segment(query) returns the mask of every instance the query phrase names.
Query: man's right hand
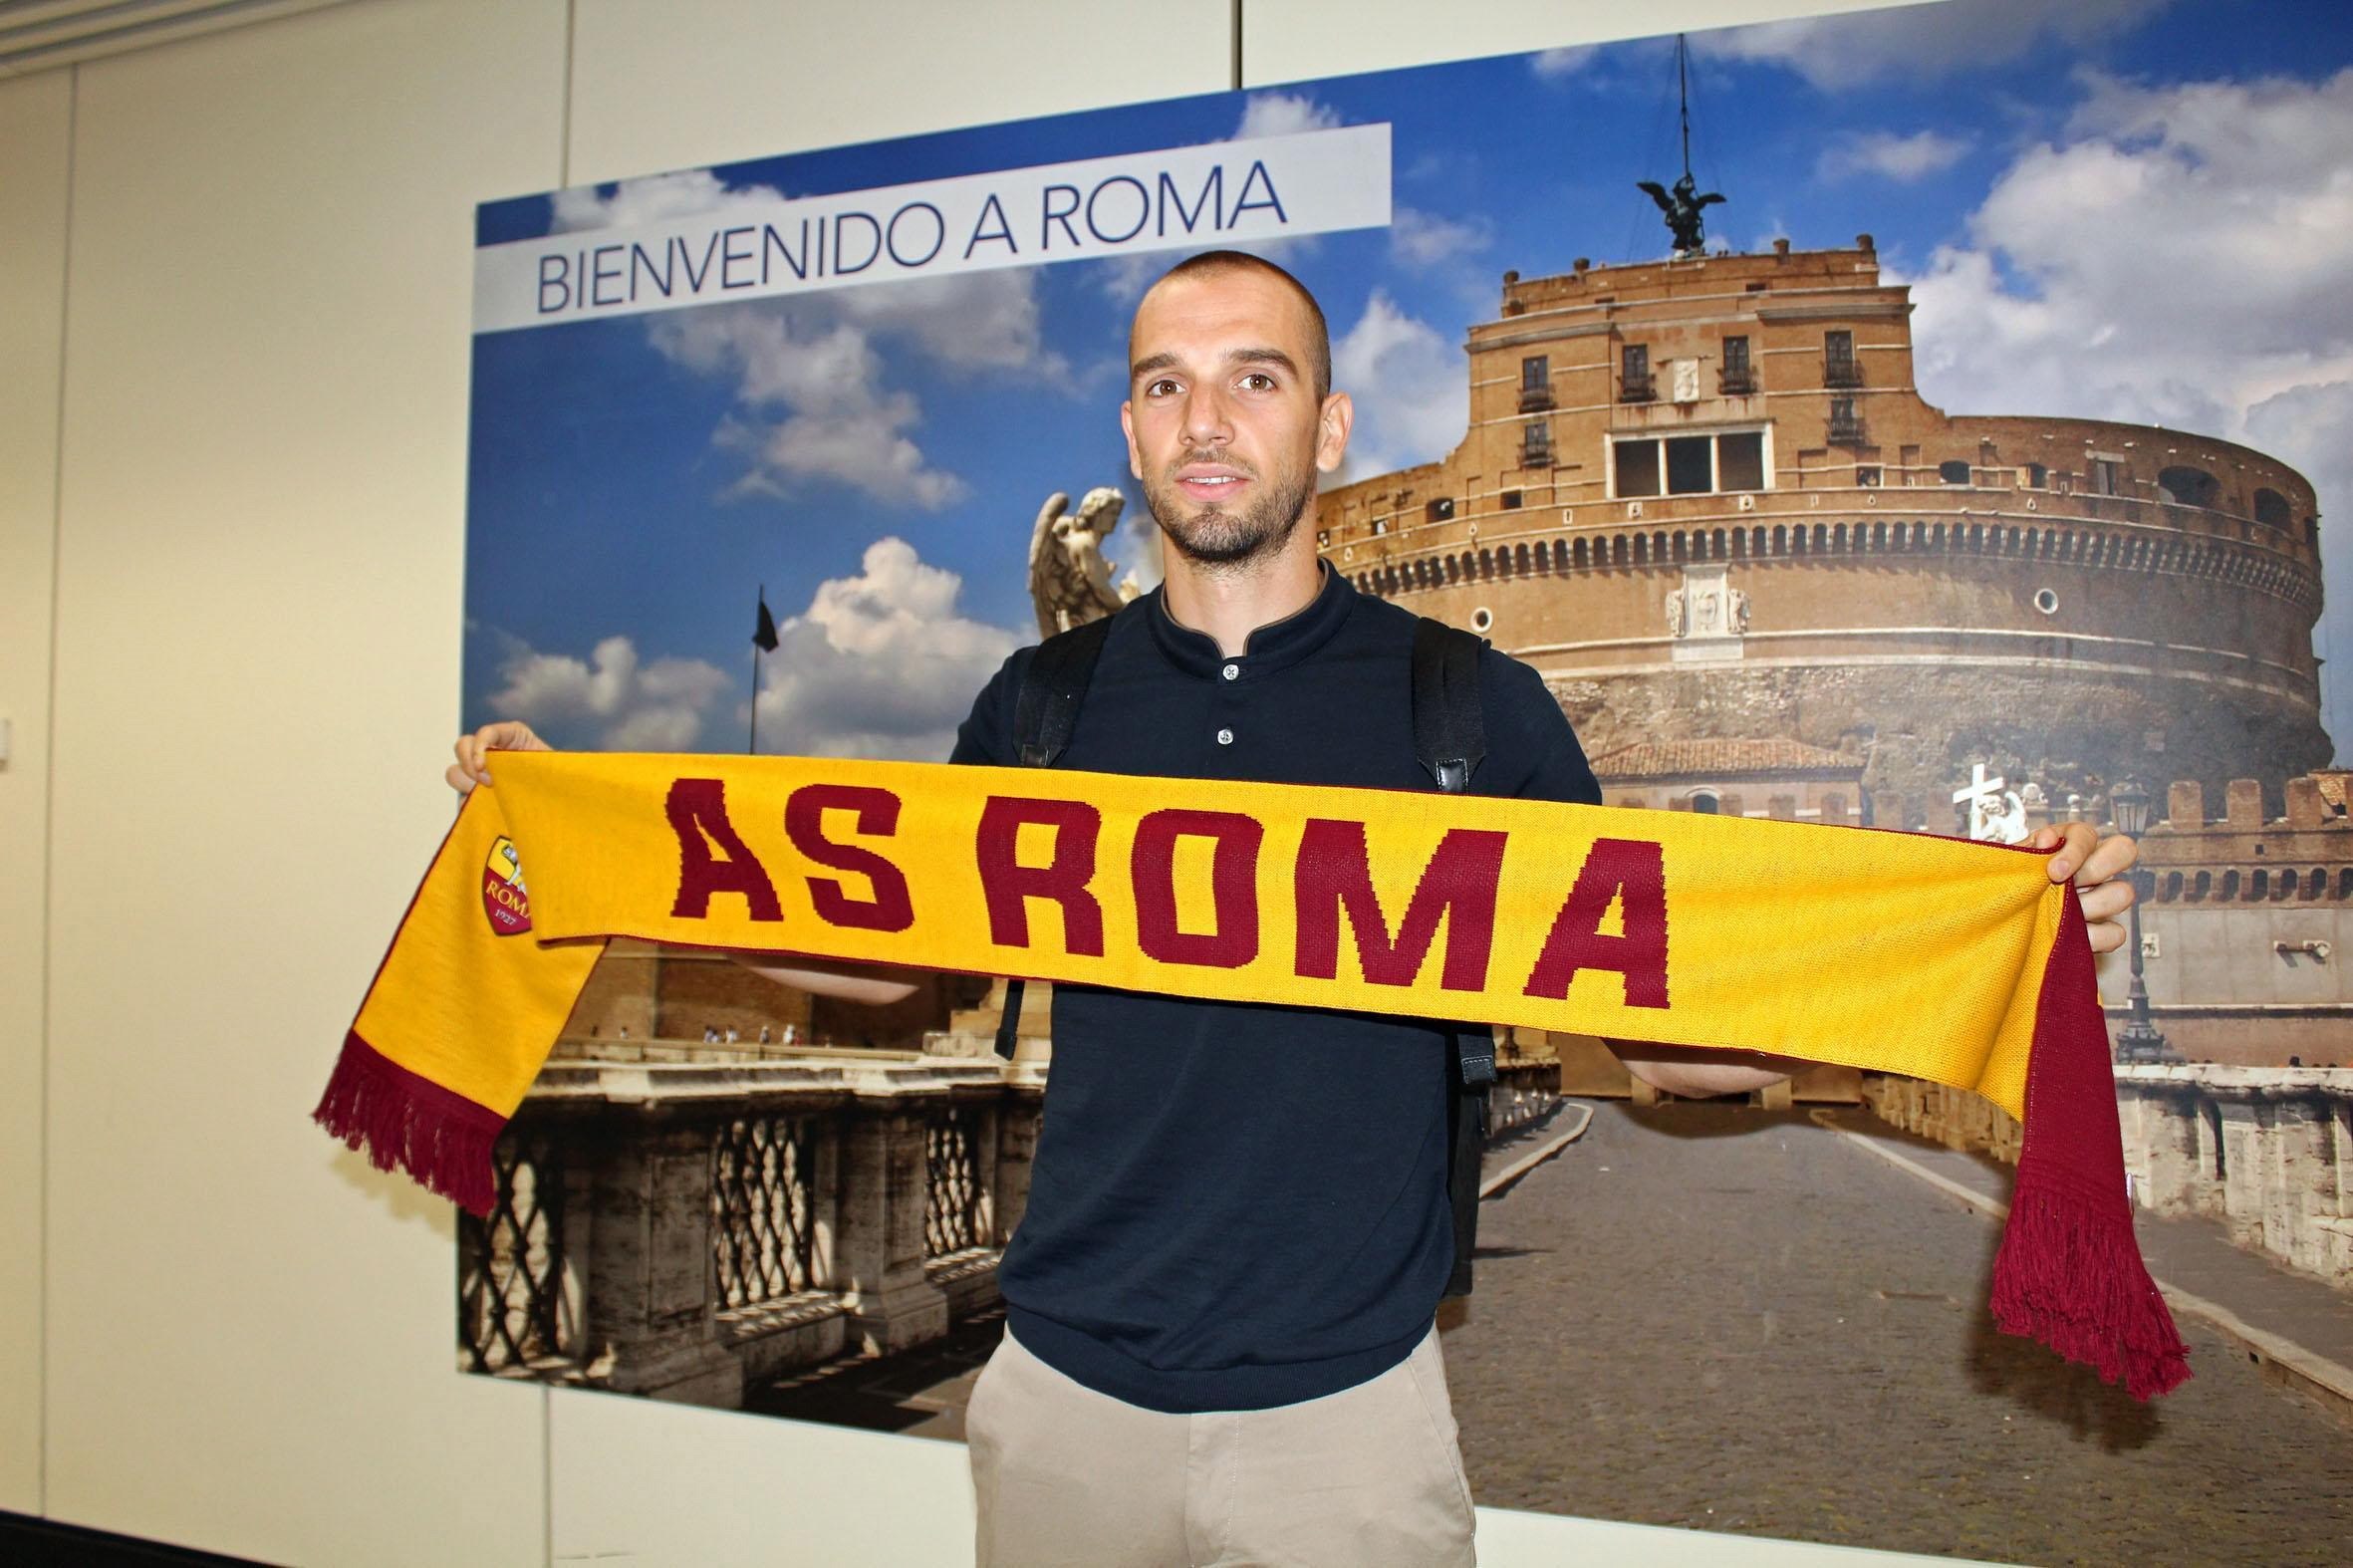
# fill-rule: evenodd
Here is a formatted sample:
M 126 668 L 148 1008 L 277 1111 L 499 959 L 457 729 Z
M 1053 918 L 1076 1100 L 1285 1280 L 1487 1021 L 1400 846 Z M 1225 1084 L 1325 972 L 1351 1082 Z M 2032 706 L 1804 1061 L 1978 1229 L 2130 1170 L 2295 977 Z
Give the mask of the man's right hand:
M 523 721 L 502 721 L 486 725 L 456 741 L 454 750 L 457 761 L 445 770 L 445 778 L 450 787 L 464 796 L 478 784 L 489 785 L 492 781 L 487 770 L 487 754 L 494 750 L 547 750 L 552 749 Z

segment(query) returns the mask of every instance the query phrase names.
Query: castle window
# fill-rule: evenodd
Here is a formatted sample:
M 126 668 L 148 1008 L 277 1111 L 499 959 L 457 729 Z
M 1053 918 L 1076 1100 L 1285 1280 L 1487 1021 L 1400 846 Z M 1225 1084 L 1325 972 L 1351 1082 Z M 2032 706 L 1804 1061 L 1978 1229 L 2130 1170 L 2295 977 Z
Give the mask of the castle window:
M 1629 402 L 1649 401 L 1654 395 L 1647 345 L 1630 344 L 1622 346 L 1619 400 Z
M 1712 438 L 1704 436 L 1671 438 L 1666 443 L 1668 493 L 1677 495 L 1708 493 L 1712 488 Z
M 1518 397 L 1518 408 L 1522 413 L 1550 409 L 1555 405 L 1549 379 L 1549 357 L 1540 355 L 1523 358 L 1521 383 Z
M 2275 900 L 2283 901 L 2295 897 L 2299 889 L 2299 875 L 2293 868 L 2282 870 L 2274 896 Z
M 2222 880 L 2221 897 L 2224 902 L 2233 902 L 2237 900 L 2239 893 L 2240 875 L 2236 869 L 2225 871 Z
M 2290 509 L 2286 500 L 2279 492 L 2268 488 L 2258 488 L 2254 495 L 2254 513 L 2256 521 L 2274 528 L 2285 530 L 2290 524 Z
M 1722 357 L 1719 390 L 1726 395 L 1744 395 L 1756 391 L 1749 351 L 1749 339 L 1745 336 L 1728 336 L 1722 340 Z
M 2210 508 L 2216 505 L 2221 493 L 2220 481 L 2211 473 L 2194 467 L 2177 465 L 2164 468 L 2158 476 L 2161 498 L 2174 504 Z
M 2168 875 L 2161 897 L 2162 902 L 2179 902 L 2183 892 L 2183 874 L 2177 871 Z
M 1549 425 L 1544 419 L 1534 419 L 1524 426 L 1519 466 L 1523 468 L 1546 467 L 1551 464 L 1552 450 Z
M 1619 497 L 1644 497 L 1662 495 L 1661 443 L 1655 439 L 1618 441 L 1613 446 L 1615 495 Z
M 1970 482 L 1971 472 L 1969 463 L 1963 460 L 1949 460 L 1939 463 L 1940 482 L 1950 485 L 1966 485 Z
M 1727 431 L 1710 434 L 1617 439 L 1611 444 L 1613 496 L 1620 498 L 1761 490 L 1767 487 L 1763 433 L 1756 431 Z
M 2269 893 L 2269 875 L 2266 868 L 2256 868 L 2252 874 L 2248 895 L 2249 901 L 2260 901 L 2266 899 Z
M 2338 879 L 2337 896 L 2340 900 L 2353 900 L 2353 868 L 2347 868 L 2340 871 Z
M 1451 497 L 1441 497 L 1431 500 L 1426 507 L 1426 521 L 1434 523 L 1451 520 L 1455 513 L 1455 503 Z
M 1860 444 L 1862 440 L 1862 426 L 1855 410 L 1855 399 L 1851 396 L 1833 396 L 1830 400 L 1827 440 L 1842 444 Z
M 1523 491 L 1515 489 L 1500 491 L 1499 503 L 1500 509 L 1519 509 L 1523 503 Z
M 2101 496 L 2122 496 L 2127 475 L 2122 460 L 2095 456 L 2089 460 L 2089 492 Z
M 1825 355 L 1824 386 L 1833 389 L 1861 387 L 1862 383 L 1859 363 L 1855 354 L 1852 331 L 1847 330 L 1833 330 L 1825 333 Z
M 2325 868 L 2314 867 L 2303 887 L 2301 897 L 2307 901 L 2323 897 L 2327 890 L 2328 880 Z
M 1764 489 L 1763 454 L 1763 438 L 1761 432 L 1729 432 L 1716 437 L 1717 489 L 1723 491 L 1750 491 Z
M 2040 463 L 2028 463 L 2023 470 L 2025 484 L 2028 488 L 2041 489 L 2048 487 L 2048 468 Z
M 1714 792 L 1702 789 L 1694 792 L 1690 799 L 1690 810 L 1696 814 L 1721 815 L 1719 798 Z
M 1861 487 L 1880 487 L 1882 483 L 1882 468 L 1878 465 L 1859 465 L 1855 468 L 1855 484 Z
M 2197 873 L 2191 895 L 2192 902 L 2201 902 L 2209 898 L 2213 890 L 2213 880 L 2211 872 L 2202 870 Z
M 1378 518 L 1373 521 L 1371 531 L 1375 536 L 1387 535 L 1390 528 L 1390 518 Z

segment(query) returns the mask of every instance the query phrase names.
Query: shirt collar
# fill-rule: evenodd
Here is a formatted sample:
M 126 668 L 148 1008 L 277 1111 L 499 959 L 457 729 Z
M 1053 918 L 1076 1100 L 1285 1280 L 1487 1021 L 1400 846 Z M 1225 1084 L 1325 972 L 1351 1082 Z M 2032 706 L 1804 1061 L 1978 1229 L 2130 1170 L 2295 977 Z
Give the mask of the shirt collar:
M 1159 646 L 1172 662 L 1185 672 L 1205 678 L 1217 676 L 1228 661 L 1240 665 L 1242 676 L 1264 675 L 1301 661 L 1327 642 L 1347 619 L 1359 594 L 1344 576 L 1322 562 L 1322 582 L 1316 597 L 1294 614 L 1254 630 L 1247 636 L 1244 653 L 1229 659 L 1210 636 L 1177 624 L 1167 608 L 1164 587 L 1153 590 L 1148 620 Z

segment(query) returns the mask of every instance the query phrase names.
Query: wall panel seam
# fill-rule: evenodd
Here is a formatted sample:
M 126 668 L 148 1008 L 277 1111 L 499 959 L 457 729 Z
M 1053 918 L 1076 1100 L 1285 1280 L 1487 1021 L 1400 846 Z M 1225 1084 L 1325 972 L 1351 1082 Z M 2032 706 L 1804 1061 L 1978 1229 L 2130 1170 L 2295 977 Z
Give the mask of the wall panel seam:
M 46 701 L 43 729 L 43 841 L 38 902 L 40 910 L 38 1084 L 40 1139 L 37 1207 L 39 1229 L 38 1290 L 35 1496 L 40 1516 L 47 1518 L 47 1462 L 50 1447 L 49 1427 L 52 1220 L 50 1171 L 53 1149 L 51 1076 L 54 939 L 54 871 L 59 691 L 60 590 L 63 543 L 64 471 L 81 64 L 68 66 L 64 197 L 56 369 L 57 397 L 53 431 L 52 517 Z

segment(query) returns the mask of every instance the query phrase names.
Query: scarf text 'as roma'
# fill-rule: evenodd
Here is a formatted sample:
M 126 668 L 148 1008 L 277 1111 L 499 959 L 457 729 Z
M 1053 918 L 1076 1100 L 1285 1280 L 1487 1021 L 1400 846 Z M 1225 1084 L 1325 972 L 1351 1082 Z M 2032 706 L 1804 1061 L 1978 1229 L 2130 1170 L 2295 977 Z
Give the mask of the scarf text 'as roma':
M 354 1024 L 317 1117 L 333 1132 L 480 1213 L 490 1205 L 490 1145 L 528 1090 L 608 937 L 1104 985 L 1187 996 L 1515 1024 L 1631 1040 L 1763 1051 L 1915 1076 L 1980 1092 L 2025 1121 L 2024 1153 L 1993 1285 L 1996 1318 L 2148 1396 L 2187 1377 L 2183 1348 L 2133 1241 L 2107 1041 L 2083 918 L 2072 890 L 2049 883 L 2039 855 L 1923 835 L 1427 793 L 818 759 L 499 752 L 438 853 Z

